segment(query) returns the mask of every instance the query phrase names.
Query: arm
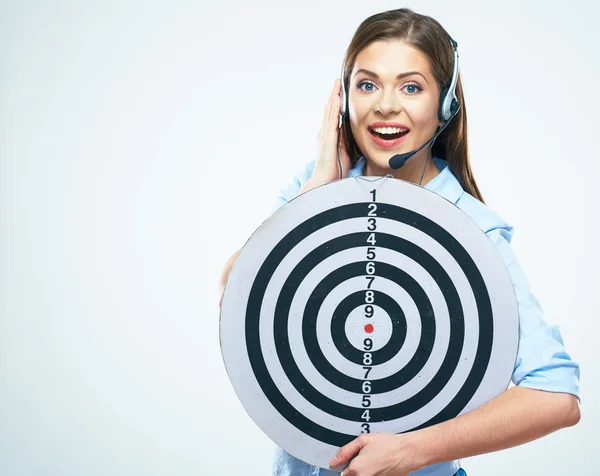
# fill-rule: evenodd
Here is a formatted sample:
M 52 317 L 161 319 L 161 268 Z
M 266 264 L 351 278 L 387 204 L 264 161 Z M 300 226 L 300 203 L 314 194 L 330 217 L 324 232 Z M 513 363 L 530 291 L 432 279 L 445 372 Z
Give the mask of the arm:
M 341 448 L 330 464 L 336 466 L 343 464 L 360 451 L 359 455 L 351 462 L 343 476 L 369 475 L 404 476 L 413 471 L 434 464 L 510 448 L 539 438 L 559 429 L 577 424 L 580 417 L 578 399 L 571 394 L 540 391 L 526 388 L 514 387 L 475 410 L 442 423 L 420 430 L 403 434 L 364 434 Z
M 221 307 L 222 300 L 224 292 L 228 277 L 235 262 L 238 256 L 242 249 L 238 249 L 227 261 L 225 265 L 219 281 L 219 307 Z
M 577 398 L 571 394 L 548 392 L 518 387 L 513 387 L 499 396 L 473 411 L 437 425 L 406 435 L 409 441 L 416 449 L 416 465 L 422 467 L 450 460 L 468 457 L 509 448 L 535 440 L 557 430 L 577 424 L 580 418 L 580 412 Z

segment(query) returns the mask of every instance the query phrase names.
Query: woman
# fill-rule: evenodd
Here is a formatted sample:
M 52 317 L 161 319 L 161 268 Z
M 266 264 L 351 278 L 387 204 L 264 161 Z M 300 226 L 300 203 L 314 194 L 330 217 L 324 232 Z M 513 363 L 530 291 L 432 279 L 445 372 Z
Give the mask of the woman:
M 516 386 L 477 409 L 443 423 L 405 434 L 364 434 L 340 449 L 330 466 L 336 466 L 351 461 L 343 476 L 403 476 L 407 474 L 445 476 L 464 473 L 457 459 L 503 449 L 531 441 L 564 427 L 575 425 L 579 420 L 579 367 L 566 353 L 559 331 L 544 322 L 542 312 L 510 248 L 512 228 L 485 205 L 470 168 L 467 149 L 467 118 L 460 76 L 454 92 L 461 107 L 452 119 L 444 122 L 439 113 L 441 91 L 450 85 L 455 63 L 451 39 L 438 22 L 407 9 L 400 9 L 378 14 L 368 18 L 359 26 L 346 53 L 343 78 L 347 102 L 344 109 L 341 98 L 342 86 L 340 80 L 336 81 L 325 110 L 319 138 L 319 156 L 280 193 L 276 209 L 301 193 L 343 177 L 392 175 L 396 178 L 419 184 L 453 202 L 473 219 L 496 245 L 508 268 L 514 285 L 519 307 L 520 330 L 518 355 L 512 379 Z M 332 475 L 339 473 L 312 467 L 278 448 L 273 467 L 273 476 Z M 399 168 L 390 167 L 390 157 L 420 149 Z M 237 253 L 227 263 L 221 283 L 223 288 Z M 443 131 L 430 146 L 421 148 L 443 127 Z M 344 110 L 341 128 L 338 123 L 340 109 Z

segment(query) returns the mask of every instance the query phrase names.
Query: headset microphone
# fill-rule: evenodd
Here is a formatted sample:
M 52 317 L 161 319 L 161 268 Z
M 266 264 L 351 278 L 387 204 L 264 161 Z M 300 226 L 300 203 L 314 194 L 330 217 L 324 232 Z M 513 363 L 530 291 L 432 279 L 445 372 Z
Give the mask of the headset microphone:
M 450 121 L 446 121 L 443 125 L 439 127 L 435 135 L 433 136 L 419 148 L 410 152 L 401 154 L 397 154 L 393 156 L 389 159 L 389 164 L 392 169 L 398 169 L 402 167 L 406 162 L 410 158 L 417 153 L 427 145 L 436 139 L 439 135 L 445 128 Z

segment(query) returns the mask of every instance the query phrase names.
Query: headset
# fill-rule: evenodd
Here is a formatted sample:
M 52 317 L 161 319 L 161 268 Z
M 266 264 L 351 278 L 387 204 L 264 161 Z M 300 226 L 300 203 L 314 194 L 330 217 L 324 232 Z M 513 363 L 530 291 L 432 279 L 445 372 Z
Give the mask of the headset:
M 439 120 L 443 123 L 438 129 L 435 135 L 419 148 L 410 152 L 403 154 L 398 154 L 389 159 L 391 168 L 396 169 L 402 167 L 407 160 L 428 144 L 436 139 L 445 128 L 450 121 L 456 114 L 460 108 L 460 104 L 456 95 L 456 87 L 458 80 L 459 71 L 458 62 L 458 43 L 448 35 L 448 37 L 453 48 L 454 57 L 454 61 L 452 77 L 448 86 L 444 87 L 440 94 L 438 113 Z M 341 78 L 341 84 L 342 90 L 338 129 L 342 128 L 343 120 L 349 118 L 348 105 L 348 96 L 344 80 L 344 65 L 342 65 Z

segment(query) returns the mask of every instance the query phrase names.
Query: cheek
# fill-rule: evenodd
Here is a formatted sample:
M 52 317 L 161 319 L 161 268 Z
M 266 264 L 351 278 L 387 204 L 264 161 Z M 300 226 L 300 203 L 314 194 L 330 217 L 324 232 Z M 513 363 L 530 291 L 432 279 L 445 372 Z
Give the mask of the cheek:
M 359 111 L 355 110 L 356 111 L 351 111 L 350 118 L 350 127 L 355 141 L 358 146 L 362 151 L 367 140 L 367 136 L 369 133 L 367 129 L 367 123 L 366 116 Z
M 437 128 L 438 120 L 438 97 L 434 98 L 427 98 L 426 102 L 422 103 L 417 107 L 411 108 L 411 110 L 407 109 L 407 113 L 415 126 L 427 126 L 435 122 Z
M 362 134 L 366 131 L 366 127 L 368 115 L 368 109 L 358 106 L 354 105 L 349 108 L 349 115 L 350 127 L 355 140 L 359 144 L 359 148 L 362 144 Z
M 351 123 L 357 126 L 365 121 L 370 111 L 370 107 L 366 101 L 354 101 L 350 103 L 349 111 Z

